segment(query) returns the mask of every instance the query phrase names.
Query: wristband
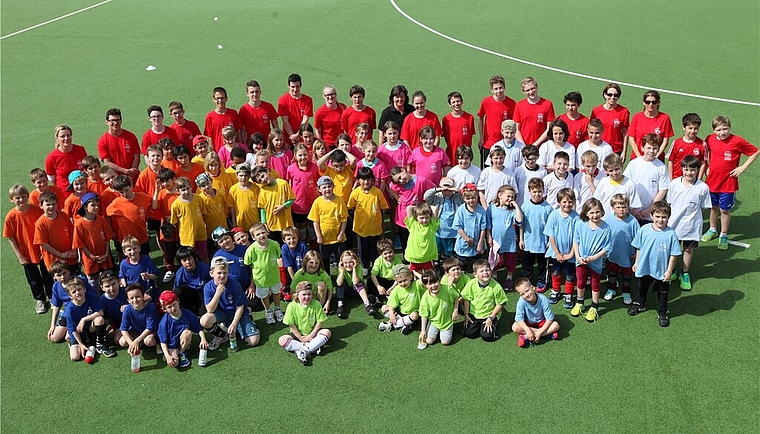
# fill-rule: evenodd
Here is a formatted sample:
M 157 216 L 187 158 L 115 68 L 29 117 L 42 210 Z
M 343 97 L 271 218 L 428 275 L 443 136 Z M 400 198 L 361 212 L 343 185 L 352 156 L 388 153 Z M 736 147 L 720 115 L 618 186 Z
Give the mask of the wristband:
M 493 322 L 497 321 L 496 320 L 496 317 L 492 316 L 489 316 L 488 319 L 489 319 Z

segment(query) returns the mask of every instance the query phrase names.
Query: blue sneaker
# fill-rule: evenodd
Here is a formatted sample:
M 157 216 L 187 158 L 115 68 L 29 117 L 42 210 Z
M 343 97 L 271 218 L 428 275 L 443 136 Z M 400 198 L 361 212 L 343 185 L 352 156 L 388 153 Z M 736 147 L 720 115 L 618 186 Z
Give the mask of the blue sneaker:
M 184 352 L 180 352 L 179 355 L 179 362 L 178 366 L 181 368 L 185 368 L 190 366 L 191 362 L 186 353 Z
M 622 294 L 623 300 L 623 304 L 626 305 L 631 305 L 632 303 L 632 298 L 630 293 L 624 293 Z
M 551 304 L 555 304 L 558 303 L 558 302 L 561 297 L 560 293 L 557 291 L 552 290 L 549 297 L 549 301 Z

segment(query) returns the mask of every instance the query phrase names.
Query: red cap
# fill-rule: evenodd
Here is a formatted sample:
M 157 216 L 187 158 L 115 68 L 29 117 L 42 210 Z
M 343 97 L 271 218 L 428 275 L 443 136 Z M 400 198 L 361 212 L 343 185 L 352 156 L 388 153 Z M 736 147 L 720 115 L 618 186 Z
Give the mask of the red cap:
M 169 290 L 164 290 L 160 295 L 159 299 L 163 307 L 174 302 L 178 300 L 178 297 L 173 291 Z
M 200 143 L 204 142 L 208 143 L 208 139 L 203 135 L 197 135 L 193 138 L 193 142 L 192 145 L 194 146 Z

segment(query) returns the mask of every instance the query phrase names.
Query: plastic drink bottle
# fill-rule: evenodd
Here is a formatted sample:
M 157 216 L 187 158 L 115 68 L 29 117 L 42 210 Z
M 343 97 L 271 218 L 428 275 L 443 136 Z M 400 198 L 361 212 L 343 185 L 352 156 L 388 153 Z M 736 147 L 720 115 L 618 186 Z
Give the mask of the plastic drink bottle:
M 86 351 L 85 362 L 88 364 L 92 364 L 94 361 L 95 346 L 89 346 L 87 353 Z
M 234 336 L 230 336 L 230 341 L 229 339 L 230 345 L 230 347 L 233 352 L 236 352 L 238 349 L 238 345 L 236 336 L 232 335 Z
M 141 361 L 139 348 L 135 354 L 131 356 L 131 371 L 135 373 L 139 372 L 140 371 L 140 367 Z
M 202 367 L 205 367 L 207 363 L 207 356 L 208 350 L 206 349 L 201 349 L 200 348 L 199 353 L 198 365 Z

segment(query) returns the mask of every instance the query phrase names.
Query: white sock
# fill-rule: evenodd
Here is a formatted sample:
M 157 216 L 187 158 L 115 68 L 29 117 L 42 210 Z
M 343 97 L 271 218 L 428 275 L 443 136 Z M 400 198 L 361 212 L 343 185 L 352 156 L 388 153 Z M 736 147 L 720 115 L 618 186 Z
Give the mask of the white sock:
M 396 322 L 397 323 L 393 326 L 397 329 L 399 329 L 405 326 L 410 325 L 413 323 L 408 314 L 407 316 L 398 316 Z
M 317 336 L 311 341 L 305 345 L 305 348 L 311 353 L 315 351 L 319 348 L 326 344 L 327 340 L 329 339 L 325 336 L 321 334 L 317 334 Z
M 285 349 L 290 352 L 294 352 L 300 350 L 305 345 L 299 341 L 295 339 L 291 339 L 287 345 L 286 345 Z

